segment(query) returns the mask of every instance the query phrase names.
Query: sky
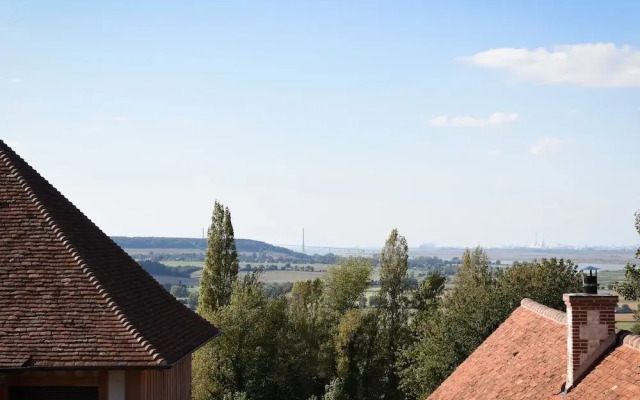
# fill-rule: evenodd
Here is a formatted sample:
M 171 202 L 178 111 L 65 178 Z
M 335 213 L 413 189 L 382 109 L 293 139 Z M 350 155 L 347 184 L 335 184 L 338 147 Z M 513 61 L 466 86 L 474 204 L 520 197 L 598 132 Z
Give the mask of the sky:
M 6 141 L 109 235 L 199 237 L 209 222 L 215 199 L 229 207 L 237 236 L 280 244 L 299 244 L 304 226 L 307 245 L 344 247 L 381 246 L 394 227 L 407 238 L 411 248 L 427 242 L 442 246 L 492 246 L 529 244 L 544 234 L 547 244 L 596 245 L 630 245 L 640 242 L 633 226 L 634 212 L 640 208 L 640 29 L 640 2 L 624 1 L 276 1 L 25 1 L 0 0 L 0 139 Z

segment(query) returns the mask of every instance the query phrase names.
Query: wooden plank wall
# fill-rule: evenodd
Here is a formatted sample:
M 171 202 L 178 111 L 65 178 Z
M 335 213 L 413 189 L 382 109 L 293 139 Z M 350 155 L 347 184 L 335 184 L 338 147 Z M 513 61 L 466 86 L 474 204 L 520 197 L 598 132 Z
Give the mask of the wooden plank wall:
M 147 370 L 141 371 L 140 378 L 141 400 L 191 400 L 191 356 L 187 356 L 177 363 L 173 368 L 166 370 Z

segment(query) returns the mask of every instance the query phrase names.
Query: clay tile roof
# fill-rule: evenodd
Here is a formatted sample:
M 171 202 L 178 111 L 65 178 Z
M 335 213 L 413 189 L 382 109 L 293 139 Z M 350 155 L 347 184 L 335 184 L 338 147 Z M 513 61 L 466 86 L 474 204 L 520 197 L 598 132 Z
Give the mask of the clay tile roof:
M 0 140 L 0 369 L 32 367 L 161 367 L 173 364 L 220 333 L 216 328 L 176 300 L 144 270 L 58 191 Z
M 471 399 L 548 399 L 560 393 L 565 380 L 566 366 L 566 325 L 533 310 L 538 306 L 543 310 L 552 310 L 535 303 L 536 307 L 531 304 L 524 305 L 515 310 L 509 318 L 482 344 L 477 348 L 429 398 L 430 400 Z
M 590 372 L 568 395 L 567 399 L 601 399 L 636 400 L 640 399 L 640 336 L 626 332 L 620 332 L 621 344 L 617 346 L 596 365 Z
M 565 313 L 549 308 L 526 298 L 504 323 L 481 345 L 429 396 L 428 400 L 535 399 L 560 399 L 566 375 L 567 330 Z M 616 399 L 623 400 L 640 399 L 640 336 L 620 331 L 618 341 L 612 348 L 564 398 L 569 399 Z

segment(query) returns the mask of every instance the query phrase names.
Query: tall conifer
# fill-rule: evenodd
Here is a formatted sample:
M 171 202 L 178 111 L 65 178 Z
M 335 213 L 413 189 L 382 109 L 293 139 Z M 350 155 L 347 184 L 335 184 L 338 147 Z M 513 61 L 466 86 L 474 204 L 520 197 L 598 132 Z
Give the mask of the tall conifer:
M 237 277 L 239 265 L 237 252 L 234 237 L 234 233 L 229 210 L 220 203 L 215 201 L 211 224 L 208 230 L 208 245 L 204 267 L 200 283 L 200 293 L 198 307 L 198 312 L 201 314 L 214 311 L 229 303 L 233 285 Z

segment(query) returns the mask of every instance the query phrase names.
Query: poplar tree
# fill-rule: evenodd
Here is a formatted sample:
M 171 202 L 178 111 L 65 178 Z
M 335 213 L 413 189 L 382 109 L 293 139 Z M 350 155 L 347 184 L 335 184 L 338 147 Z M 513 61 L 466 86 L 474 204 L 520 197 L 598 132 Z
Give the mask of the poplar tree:
M 399 389 L 399 378 L 396 365 L 398 352 L 402 345 L 407 333 L 406 331 L 408 318 L 407 305 L 407 297 L 408 247 L 406 240 L 403 236 L 399 235 L 397 229 L 394 229 L 387 240 L 381 254 L 380 262 L 381 266 L 380 275 L 381 286 L 380 293 L 380 302 L 383 315 L 383 322 L 386 333 L 386 338 L 383 350 L 388 358 L 388 369 L 386 375 L 385 399 L 401 399 L 405 397 Z
M 208 230 L 207 249 L 205 264 L 200 282 L 200 290 L 198 306 L 198 311 L 201 315 L 215 311 L 229 303 L 231 296 L 233 284 L 236 280 L 239 268 L 238 257 L 234 237 L 234 233 L 229 210 L 216 200 L 214 207 L 211 224 Z
M 238 259 L 229 209 L 215 201 L 211 224 L 208 230 L 207 247 L 205 263 L 200 282 L 200 289 L 198 299 L 197 312 L 220 328 L 227 329 L 224 319 L 224 308 L 230 304 L 233 288 L 237 287 Z M 217 387 L 217 383 L 214 378 L 220 363 L 220 353 L 229 347 L 218 339 L 205 345 L 193 355 L 193 386 L 194 398 L 200 400 L 209 400 Z

